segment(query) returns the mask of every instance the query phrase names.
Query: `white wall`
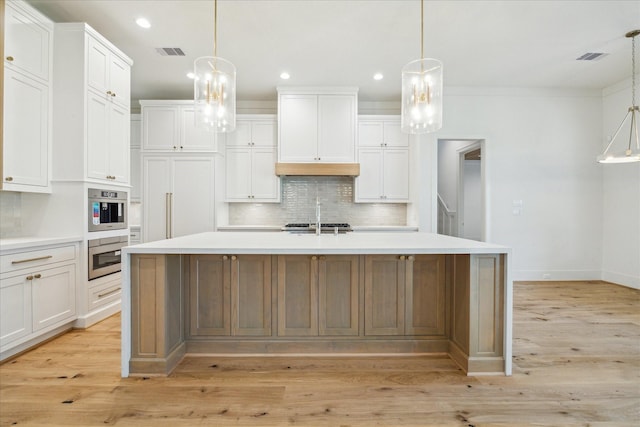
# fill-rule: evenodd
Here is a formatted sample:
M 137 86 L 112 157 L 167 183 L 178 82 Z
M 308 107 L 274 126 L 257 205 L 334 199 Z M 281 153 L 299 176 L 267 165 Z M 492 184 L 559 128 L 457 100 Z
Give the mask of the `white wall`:
M 602 164 L 604 190 L 602 203 L 603 229 L 602 248 L 603 246 L 602 279 L 640 289 L 640 162 L 631 164 Z M 630 80 L 604 90 L 603 102 L 603 127 L 602 150 L 624 117 L 631 103 L 631 84 Z M 628 143 L 629 137 L 629 123 L 628 121 L 615 142 L 617 147 L 619 142 Z
M 600 92 L 510 89 L 446 88 L 444 102 L 444 127 L 431 138 L 431 143 L 438 139 L 486 139 L 485 155 L 488 214 L 487 241 L 513 247 L 513 279 L 518 280 L 540 280 L 544 278 L 555 280 L 599 279 L 601 275 L 602 255 L 602 171 L 595 158 L 601 145 L 602 125 L 602 101 Z M 513 215 L 514 200 L 522 200 L 522 213 L 518 217 Z M 435 169 L 438 160 L 432 157 L 430 166 Z M 421 206 L 421 209 L 433 209 L 433 200 L 430 206 Z

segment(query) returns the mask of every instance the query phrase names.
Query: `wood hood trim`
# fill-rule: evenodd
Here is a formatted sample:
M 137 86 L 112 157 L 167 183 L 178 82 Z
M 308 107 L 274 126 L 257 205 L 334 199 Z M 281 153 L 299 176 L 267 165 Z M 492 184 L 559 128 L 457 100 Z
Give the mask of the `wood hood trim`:
M 284 175 L 299 176 L 357 176 L 360 174 L 360 167 L 359 163 L 276 163 L 276 175 L 280 176 Z

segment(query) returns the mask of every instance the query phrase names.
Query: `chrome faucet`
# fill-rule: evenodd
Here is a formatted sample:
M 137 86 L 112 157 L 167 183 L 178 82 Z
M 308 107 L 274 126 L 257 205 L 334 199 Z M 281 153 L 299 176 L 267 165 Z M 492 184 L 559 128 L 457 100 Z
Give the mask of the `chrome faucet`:
M 316 235 L 320 235 L 321 233 L 321 210 L 319 200 L 317 196 L 316 201 Z

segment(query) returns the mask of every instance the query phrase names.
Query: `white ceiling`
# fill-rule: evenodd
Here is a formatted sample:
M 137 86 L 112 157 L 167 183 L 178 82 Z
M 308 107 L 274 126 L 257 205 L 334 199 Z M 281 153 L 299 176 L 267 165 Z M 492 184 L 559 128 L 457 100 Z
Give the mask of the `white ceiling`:
M 360 88 L 359 99 L 365 101 L 399 101 L 401 67 L 420 56 L 420 0 L 218 0 L 218 55 L 233 62 L 237 68 L 238 100 L 275 100 L 277 85 L 356 86 Z M 445 86 L 524 87 L 557 87 L 577 89 L 601 89 L 631 77 L 631 41 L 624 33 L 640 27 L 640 0 L 498 1 L 427 0 L 425 4 L 425 56 L 443 60 Z M 187 99 L 192 97 L 192 83 L 186 76 L 197 56 L 211 56 L 213 49 L 213 0 L 26 0 L 56 22 L 87 22 L 133 59 L 132 78 L 132 99 Z M 186 57 L 159 56 L 154 49 L 159 47 L 181 47 Z M 575 61 L 585 52 L 601 52 L 609 54 L 596 61 Z M 141 16 L 147 17 L 153 26 L 147 30 L 138 27 L 134 21 Z M 284 69 L 292 75 L 286 83 L 278 78 Z M 375 82 L 372 77 L 375 72 L 382 72 L 385 79 Z

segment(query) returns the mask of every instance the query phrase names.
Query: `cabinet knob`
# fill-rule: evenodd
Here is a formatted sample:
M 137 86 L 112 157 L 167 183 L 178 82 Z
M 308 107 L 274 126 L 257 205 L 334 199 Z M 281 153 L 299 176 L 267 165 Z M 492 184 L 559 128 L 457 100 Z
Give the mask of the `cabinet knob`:
M 227 260 L 230 258 L 226 255 L 225 255 L 221 258 L 226 261 Z
M 5 178 L 5 181 L 10 182 L 14 181 L 13 180 L 13 177 L 9 176 Z
M 231 260 L 233 261 L 237 260 L 237 256 L 233 255 L 235 256 L 231 256 Z
M 30 280 L 29 281 L 33 280 L 33 276 L 31 275 L 30 275 L 26 277 L 26 280 Z
M 173 150 L 176 150 L 177 148 L 177 146 L 173 146 Z
M 408 256 L 407 258 L 409 261 L 413 261 L 415 258 L 415 257 L 411 255 L 412 256 Z
M 34 277 L 34 278 L 39 279 L 43 276 L 42 275 L 38 273 L 39 274 L 35 274 Z
M 14 61 L 14 57 L 10 56 L 7 56 L 6 59 L 9 63 L 10 62 Z
M 317 260 L 317 256 L 312 256 L 311 260 L 312 259 L 313 260 Z
M 406 257 L 403 255 L 398 258 L 401 260 L 405 260 Z
M 184 149 L 183 148 L 182 144 L 180 147 L 180 150 Z
M 108 95 L 112 95 L 112 92 L 111 91 L 107 91 L 106 94 Z
M 116 95 L 115 91 L 114 93 L 113 91 L 111 94 L 112 97 L 115 97 Z
M 320 256 L 319 259 L 322 260 L 326 260 L 326 256 Z

